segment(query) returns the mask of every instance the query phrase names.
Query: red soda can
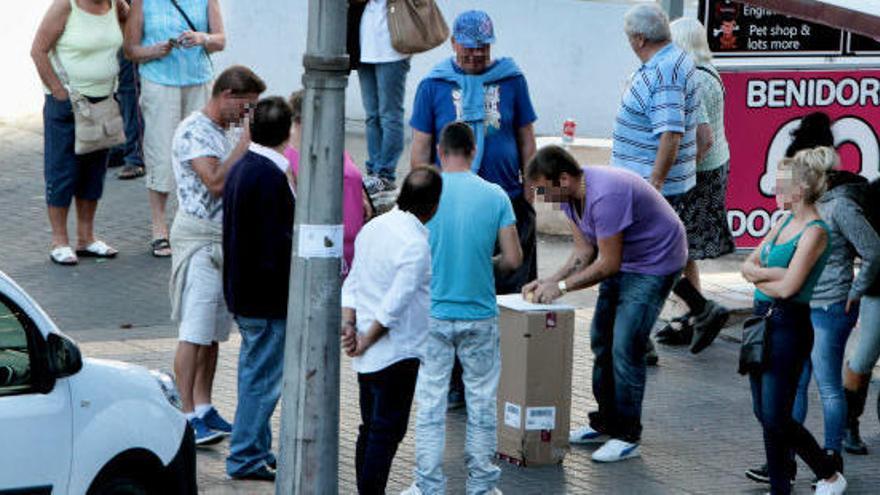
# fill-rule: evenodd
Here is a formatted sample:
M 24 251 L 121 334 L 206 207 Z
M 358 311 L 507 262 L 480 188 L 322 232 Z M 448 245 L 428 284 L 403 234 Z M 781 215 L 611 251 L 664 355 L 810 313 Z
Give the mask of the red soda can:
M 573 142 L 575 135 L 577 123 L 574 119 L 569 118 L 565 120 L 563 126 L 562 139 L 563 143 L 569 144 Z

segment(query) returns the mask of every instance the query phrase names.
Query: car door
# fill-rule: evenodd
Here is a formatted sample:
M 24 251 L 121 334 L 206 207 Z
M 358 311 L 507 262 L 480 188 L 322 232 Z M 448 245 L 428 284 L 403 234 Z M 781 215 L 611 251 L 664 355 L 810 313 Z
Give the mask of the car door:
M 45 342 L 42 334 L 27 314 L 9 298 L 0 293 L 0 440 L 0 494 L 15 493 L 42 493 L 67 494 L 71 458 L 72 420 L 68 380 L 58 380 L 50 390 L 46 391 L 48 382 L 45 355 Z

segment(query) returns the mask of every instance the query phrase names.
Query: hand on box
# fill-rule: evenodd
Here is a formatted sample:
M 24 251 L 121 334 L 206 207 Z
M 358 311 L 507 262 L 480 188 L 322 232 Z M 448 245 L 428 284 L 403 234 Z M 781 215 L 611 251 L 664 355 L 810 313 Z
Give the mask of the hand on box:
M 547 304 L 551 303 L 563 295 L 557 284 L 553 282 L 541 282 L 533 293 L 533 299 L 531 302 L 542 304 Z
M 534 298 L 534 293 L 535 291 L 543 281 L 541 279 L 537 279 L 524 285 L 522 289 L 522 293 L 523 299 L 529 302 L 536 302 Z

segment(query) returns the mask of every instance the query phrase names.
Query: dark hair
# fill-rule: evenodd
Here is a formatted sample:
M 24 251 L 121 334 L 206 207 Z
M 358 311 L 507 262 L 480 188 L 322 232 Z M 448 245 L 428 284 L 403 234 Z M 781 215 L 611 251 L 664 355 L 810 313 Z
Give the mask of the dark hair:
M 469 125 L 463 122 L 453 122 L 446 125 L 441 132 L 439 142 L 439 147 L 442 152 L 446 154 L 453 155 L 469 156 L 473 153 L 476 147 L 474 134 Z
M 292 113 L 290 108 L 283 98 L 275 96 L 262 99 L 256 105 L 250 126 L 251 138 L 255 143 L 272 148 L 279 146 L 289 138 L 292 121 Z
M 834 137 L 831 130 L 831 121 L 829 116 L 823 112 L 814 112 L 803 117 L 798 127 L 791 132 L 792 141 L 786 151 L 785 156 L 791 158 L 798 152 L 805 149 L 810 149 L 822 146 L 834 147 Z
M 422 219 L 430 217 L 439 203 L 442 190 L 442 176 L 432 167 L 420 167 L 411 171 L 404 180 L 397 200 L 397 204 L 400 210 L 409 212 Z
M 576 159 L 562 147 L 551 145 L 540 149 L 528 164 L 525 173 L 527 179 L 531 181 L 536 180 L 543 177 L 552 182 L 558 181 L 562 173 L 566 173 L 574 177 L 580 177 L 583 172 Z
M 219 96 L 223 91 L 230 90 L 232 94 L 237 96 L 249 94 L 260 94 L 266 90 L 266 85 L 253 71 L 246 67 L 238 65 L 230 67 L 222 72 L 219 77 L 215 80 L 212 91 L 212 96 Z
M 302 121 L 303 103 L 305 95 L 305 91 L 301 89 L 292 93 L 289 98 L 289 104 L 292 111 L 292 118 L 293 122 L 300 125 Z

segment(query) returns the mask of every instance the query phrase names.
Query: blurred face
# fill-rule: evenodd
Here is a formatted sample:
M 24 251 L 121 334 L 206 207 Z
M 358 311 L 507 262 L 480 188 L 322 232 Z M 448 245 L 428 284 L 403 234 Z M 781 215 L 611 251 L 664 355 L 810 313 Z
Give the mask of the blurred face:
M 803 186 L 794 182 L 792 169 L 780 167 L 777 171 L 776 178 L 776 185 L 775 190 L 777 206 L 782 209 L 787 210 L 791 210 L 794 205 L 803 200 Z
M 231 90 L 225 90 L 220 97 L 220 116 L 225 126 L 240 124 L 246 116 L 250 116 L 259 98 L 259 94 L 253 93 L 238 95 L 232 94 Z
M 452 43 L 456 56 L 456 63 L 466 74 L 481 74 L 487 69 L 491 61 L 491 45 L 486 44 L 476 48 L 468 48 L 458 44 L 453 38 Z
M 293 121 L 291 128 L 291 138 L 290 142 L 293 147 L 298 150 L 301 146 L 302 138 L 302 122 Z
M 543 176 L 531 183 L 535 189 L 536 194 L 540 196 L 544 202 L 557 204 L 568 203 L 580 186 L 579 180 L 563 172 L 557 181 L 552 181 Z

